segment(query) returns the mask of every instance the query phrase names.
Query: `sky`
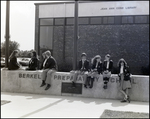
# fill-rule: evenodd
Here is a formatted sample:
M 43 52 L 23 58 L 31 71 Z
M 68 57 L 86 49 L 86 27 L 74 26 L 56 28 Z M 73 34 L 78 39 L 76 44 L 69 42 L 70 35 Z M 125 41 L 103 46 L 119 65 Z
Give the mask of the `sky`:
M 35 24 L 35 7 L 34 3 L 39 3 L 50 2 L 48 1 L 10 1 L 10 40 L 15 41 L 17 41 L 20 45 L 19 49 L 22 50 L 29 50 L 34 49 L 34 42 Z M 5 25 L 6 17 L 6 1 L 1 1 L 1 42 L 4 42 L 5 40 Z M 52 0 L 51 2 L 53 2 Z M 57 2 L 59 2 L 58 0 Z

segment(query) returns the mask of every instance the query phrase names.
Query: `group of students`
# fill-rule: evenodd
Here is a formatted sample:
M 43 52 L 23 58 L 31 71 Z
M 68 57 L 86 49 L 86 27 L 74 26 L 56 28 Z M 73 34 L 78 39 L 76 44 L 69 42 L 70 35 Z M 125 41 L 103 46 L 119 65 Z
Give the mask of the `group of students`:
M 96 75 L 102 75 L 103 77 L 104 84 L 103 88 L 106 89 L 107 89 L 107 83 L 108 83 L 111 76 L 112 71 L 113 67 L 113 62 L 110 58 L 110 56 L 108 53 L 105 57 L 105 59 L 102 63 L 101 58 L 101 56 L 100 55 L 96 55 L 93 59 L 92 57 L 91 63 L 87 60 L 87 56 L 86 53 L 82 53 L 81 55 L 81 59 L 78 64 L 78 70 L 74 72 L 74 78 L 72 82 L 72 87 L 75 88 L 76 86 L 76 81 L 79 74 L 84 76 L 84 87 L 87 88 L 91 88 L 93 87 L 93 83 Z M 48 50 L 42 54 L 43 58 L 42 65 L 41 63 L 40 70 L 42 70 L 42 84 L 39 86 L 42 87 L 46 85 L 47 85 L 45 89 L 46 90 L 47 90 L 51 87 L 51 83 L 52 73 L 56 72 L 58 69 L 57 63 L 54 57 L 52 56 L 50 51 Z M 131 74 L 129 70 L 129 67 L 126 62 L 122 57 L 118 62 L 118 74 L 120 81 L 120 90 L 123 95 L 124 95 L 124 99 L 120 102 L 130 102 L 130 98 L 128 93 L 128 89 L 131 89 Z M 8 69 L 11 70 L 16 70 L 20 68 L 21 66 L 17 61 L 18 50 L 14 50 L 10 56 L 9 58 L 9 62 Z M 29 62 L 28 68 L 25 69 L 27 70 L 37 70 L 38 68 L 39 60 L 37 57 L 36 51 L 32 51 L 31 59 Z
M 84 79 L 84 86 L 86 89 L 89 85 L 89 88 L 91 88 L 93 87 L 93 83 L 96 75 L 102 75 L 103 77 L 104 86 L 102 87 L 105 89 L 107 89 L 107 83 L 108 83 L 111 76 L 111 75 L 113 68 L 113 62 L 110 58 L 110 56 L 108 53 L 105 57 L 105 59 L 102 63 L 101 58 L 101 56 L 100 55 L 96 55 L 91 61 L 91 66 L 90 63 L 87 59 L 87 57 L 86 53 L 82 53 L 81 55 L 81 59 L 78 64 L 78 70 L 74 72 L 73 71 L 75 79 L 72 81 L 72 87 L 76 87 L 75 85 L 78 75 L 83 75 Z M 118 74 L 120 81 L 120 90 L 124 95 L 124 99 L 120 102 L 130 102 L 130 98 L 129 96 L 128 89 L 131 89 L 131 74 L 129 70 L 129 66 L 128 66 L 126 61 L 122 58 L 118 61 L 117 67 L 118 65 Z

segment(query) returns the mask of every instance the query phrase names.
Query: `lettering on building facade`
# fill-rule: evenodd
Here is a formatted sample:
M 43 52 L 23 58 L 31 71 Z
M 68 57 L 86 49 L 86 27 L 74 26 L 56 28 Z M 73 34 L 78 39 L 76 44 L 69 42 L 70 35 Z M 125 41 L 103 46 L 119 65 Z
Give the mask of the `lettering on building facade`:
M 128 9 L 136 9 L 138 7 L 134 6 L 130 6 L 126 7 L 111 7 L 107 8 L 106 7 L 104 8 L 99 9 L 101 10 L 113 10 L 117 9 L 115 10 Z

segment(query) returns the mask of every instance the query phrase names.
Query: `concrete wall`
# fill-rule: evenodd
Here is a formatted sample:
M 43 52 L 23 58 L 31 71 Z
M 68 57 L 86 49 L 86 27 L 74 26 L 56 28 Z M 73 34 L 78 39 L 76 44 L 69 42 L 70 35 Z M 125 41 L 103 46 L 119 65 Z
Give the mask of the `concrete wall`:
M 15 71 L 1 70 L 1 91 L 4 92 L 23 93 L 39 94 L 56 95 L 67 95 L 74 96 L 87 97 L 94 98 L 113 99 L 121 99 L 124 97 L 123 96 L 119 91 L 119 84 L 117 75 L 112 75 L 112 76 L 109 83 L 108 84 L 108 89 L 106 90 L 103 89 L 103 83 L 102 76 L 97 76 L 94 82 L 94 85 L 92 89 L 88 89 L 84 88 L 84 85 L 82 88 L 82 94 L 75 94 L 61 93 L 61 88 L 62 82 L 71 82 L 73 78 L 73 75 L 69 73 L 61 72 L 57 72 L 52 75 L 53 78 L 52 79 L 51 87 L 49 90 L 45 91 L 45 87 L 40 87 L 41 83 L 42 83 L 41 76 L 41 71 L 29 71 L 19 70 Z M 149 76 L 133 75 L 132 78 L 132 88 L 129 92 L 130 97 L 131 95 L 131 100 L 138 101 L 149 101 Z M 83 83 L 83 79 L 82 76 L 79 76 L 78 80 L 77 78 L 77 83 Z

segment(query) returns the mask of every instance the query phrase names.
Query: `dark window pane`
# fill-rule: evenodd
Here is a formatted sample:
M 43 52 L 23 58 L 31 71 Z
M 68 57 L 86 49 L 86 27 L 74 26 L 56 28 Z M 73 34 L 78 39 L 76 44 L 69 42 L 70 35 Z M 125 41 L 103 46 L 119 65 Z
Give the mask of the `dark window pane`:
M 108 24 L 114 24 L 114 17 L 108 17 Z
M 107 19 L 109 19 L 107 17 L 103 17 L 103 24 L 107 24 L 108 23 Z
M 58 18 L 58 20 L 56 17 L 55 21 L 55 25 L 64 25 L 64 19 L 62 19 Z
M 53 26 L 40 26 L 40 49 L 52 49 L 53 37 Z
M 91 23 L 89 24 L 101 24 L 102 22 L 102 18 L 91 18 L 90 21 L 91 19 Z
M 129 17 L 128 18 L 128 23 L 133 23 L 133 17 L 131 16 Z
M 67 18 L 66 20 L 66 24 L 69 25 L 73 25 L 74 23 L 74 18 Z
M 128 23 L 127 20 L 128 17 L 122 17 L 122 23 Z
M 148 24 L 149 22 L 149 16 L 147 16 L 148 18 Z
M 53 25 L 53 19 L 40 19 L 40 25 Z
M 147 23 L 147 16 L 135 16 L 135 23 Z
M 118 25 L 116 24 L 120 25 L 121 23 L 121 17 L 120 16 L 116 16 L 115 19 L 115 24 Z
M 89 24 L 89 18 L 79 18 L 79 20 L 78 18 L 79 22 L 78 20 L 79 24 Z

